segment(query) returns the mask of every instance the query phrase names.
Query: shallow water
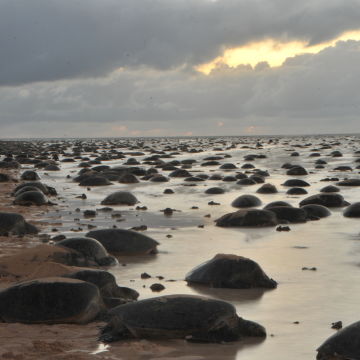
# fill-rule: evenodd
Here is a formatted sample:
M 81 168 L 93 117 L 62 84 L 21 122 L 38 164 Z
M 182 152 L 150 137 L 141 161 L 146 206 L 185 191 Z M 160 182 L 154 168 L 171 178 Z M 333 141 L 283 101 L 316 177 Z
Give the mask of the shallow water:
M 359 320 L 358 305 L 360 298 L 360 220 L 344 218 L 341 209 L 331 209 L 332 215 L 327 218 L 302 224 L 290 224 L 291 232 L 276 232 L 275 227 L 254 229 L 242 228 L 222 228 L 214 226 L 213 220 L 224 214 L 236 210 L 229 205 L 240 194 L 254 194 L 261 185 L 244 186 L 218 181 L 207 180 L 194 186 L 185 186 L 183 179 L 173 178 L 167 183 L 142 182 L 130 185 L 114 183 L 110 186 L 92 187 L 90 192 L 65 177 L 68 173 L 74 176 L 79 169 L 76 163 L 61 163 L 62 170 L 58 172 L 39 171 L 43 182 L 56 188 L 63 200 L 58 202 L 61 210 L 50 210 L 45 217 L 56 224 L 59 233 L 74 236 L 72 229 L 77 229 L 79 234 L 86 234 L 88 224 L 103 228 L 115 226 L 127 228 L 144 224 L 149 227 L 145 233 L 160 242 L 158 254 L 151 256 L 121 257 L 119 265 L 110 269 L 120 285 L 132 287 L 140 292 L 140 298 L 156 296 L 148 287 L 155 282 L 160 282 L 167 288 L 159 294 L 198 294 L 226 300 L 234 304 L 240 316 L 259 322 L 267 328 L 268 336 L 265 341 L 255 343 L 243 342 L 225 345 L 201 344 L 190 344 L 179 341 L 162 342 L 178 349 L 178 354 L 160 358 L 193 359 L 234 359 L 261 360 L 265 359 L 294 360 L 315 359 L 317 347 L 335 331 L 330 328 L 332 322 L 342 320 L 344 325 Z M 359 177 L 358 170 L 351 172 L 335 172 L 330 169 L 340 165 L 356 166 L 354 151 L 359 149 L 359 137 L 341 137 L 281 138 L 277 145 L 267 143 L 268 138 L 263 141 L 264 149 L 255 149 L 256 139 L 244 139 L 252 148 L 241 148 L 242 144 L 223 152 L 211 150 L 214 146 L 205 139 L 201 140 L 206 151 L 199 153 L 187 153 L 174 156 L 177 160 L 193 158 L 199 160 L 189 171 L 193 173 L 222 174 L 234 174 L 242 169 L 227 171 L 218 170 L 219 166 L 203 167 L 199 163 L 205 157 L 220 153 L 231 154 L 231 158 L 220 160 L 221 164 L 231 162 L 239 166 L 247 162 L 255 164 L 257 168 L 269 171 L 271 176 L 265 180 L 277 186 L 279 193 L 266 195 L 256 194 L 264 204 L 277 200 L 285 200 L 296 207 L 301 199 L 316 193 L 323 187 L 332 183 L 319 181 L 326 177 Z M 268 275 L 278 281 L 278 288 L 270 291 L 249 290 L 211 289 L 204 287 L 189 287 L 183 280 L 187 272 L 201 263 L 213 257 L 217 252 L 241 255 L 257 261 Z M 119 189 L 132 191 L 148 211 L 139 211 L 127 206 L 111 206 L 122 214 L 119 222 L 109 213 L 98 212 L 96 218 L 83 218 L 82 210 L 101 208 L 100 202 L 107 195 Z M 288 178 L 300 178 L 312 184 L 306 188 L 308 195 L 288 196 L 282 184 Z M 310 173 L 306 176 L 287 176 L 281 165 L 286 162 L 303 165 Z M 360 201 L 360 190 L 355 187 L 343 187 L 340 192 L 348 202 Z M 222 185 L 228 192 L 221 195 L 204 195 L 205 188 Z M 265 154 L 267 158 L 244 162 L 243 155 L 254 154 Z M 324 143 L 333 143 L 337 141 L 342 142 L 331 149 L 312 150 Z M 314 169 L 314 162 L 320 158 L 329 162 L 324 169 Z M 164 216 L 160 210 L 168 207 L 178 209 L 172 216 Z M 122 165 L 126 160 L 110 160 L 102 163 L 111 166 Z M 332 150 L 341 150 L 345 156 L 338 158 L 328 156 Z M 153 277 L 143 281 L 139 275 L 145 271 Z M 163 195 L 164 188 L 172 188 L 176 194 Z M 160 142 L 177 144 L 181 139 L 160 140 Z M 322 157 L 309 157 L 310 152 L 320 152 Z M 290 157 L 291 151 L 298 151 L 301 157 Z M 85 192 L 88 200 L 75 199 Z M 207 205 L 210 200 L 219 201 L 220 205 Z M 303 267 L 317 267 L 316 271 L 302 270 Z M 109 346 L 121 351 L 121 343 Z M 303 148 L 297 147 L 309 142 L 313 145 Z M 138 161 L 149 155 L 148 151 L 145 156 L 136 156 Z M 229 145 L 235 139 L 223 139 Z M 149 354 L 142 358 L 151 359 L 153 355 Z M 163 276 L 164 280 L 158 280 L 155 276 Z M 195 211 L 192 206 L 200 207 Z M 55 226 L 49 226 L 49 232 Z M 198 144 L 193 140 L 194 147 Z

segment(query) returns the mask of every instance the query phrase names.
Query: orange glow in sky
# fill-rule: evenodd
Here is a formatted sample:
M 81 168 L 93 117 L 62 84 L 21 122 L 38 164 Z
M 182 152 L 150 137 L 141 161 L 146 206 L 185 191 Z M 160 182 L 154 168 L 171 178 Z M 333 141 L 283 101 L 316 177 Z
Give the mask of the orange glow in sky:
M 343 33 L 343 34 L 338 37 L 330 41 L 312 46 L 307 46 L 307 41 L 300 41 L 282 42 L 271 38 L 258 42 L 254 42 L 238 48 L 226 49 L 222 56 L 217 57 L 212 61 L 208 63 L 199 65 L 196 69 L 205 74 L 209 74 L 214 69 L 224 64 L 232 67 L 236 67 L 240 65 L 251 65 L 252 67 L 256 66 L 259 62 L 267 62 L 272 67 L 281 66 L 286 59 L 294 56 L 309 53 L 315 54 L 328 47 L 333 46 L 339 41 L 355 40 L 360 41 L 360 30 Z

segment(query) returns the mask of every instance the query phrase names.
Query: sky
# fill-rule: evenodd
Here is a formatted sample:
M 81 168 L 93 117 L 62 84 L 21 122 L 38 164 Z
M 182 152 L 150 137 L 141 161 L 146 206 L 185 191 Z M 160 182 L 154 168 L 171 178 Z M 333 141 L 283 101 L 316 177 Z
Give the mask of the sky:
M 0 0 L 0 138 L 39 137 L 94 137 L 236 135 L 340 133 L 360 133 L 360 0 L 304 0 L 300 1 L 278 0 Z

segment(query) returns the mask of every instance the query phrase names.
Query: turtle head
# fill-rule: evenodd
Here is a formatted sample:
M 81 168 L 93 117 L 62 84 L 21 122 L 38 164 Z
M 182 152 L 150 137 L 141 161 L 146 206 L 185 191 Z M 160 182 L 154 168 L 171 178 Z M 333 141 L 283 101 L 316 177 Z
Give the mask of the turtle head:
M 244 318 L 239 318 L 238 322 L 238 326 L 237 326 L 240 336 L 251 337 L 264 337 L 266 336 L 266 332 L 265 328 L 261 325 L 255 322 L 243 319 Z
M 112 256 L 106 256 L 99 259 L 96 259 L 97 263 L 101 266 L 113 266 L 118 264 L 118 262 L 116 258 Z

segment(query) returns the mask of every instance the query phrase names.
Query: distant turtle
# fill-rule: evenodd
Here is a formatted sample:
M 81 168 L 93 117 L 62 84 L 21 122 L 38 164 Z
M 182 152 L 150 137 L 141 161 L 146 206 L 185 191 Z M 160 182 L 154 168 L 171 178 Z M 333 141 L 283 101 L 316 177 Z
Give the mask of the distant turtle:
M 109 272 L 104 270 L 92 269 L 83 269 L 69 274 L 62 275 L 62 277 L 76 279 L 89 282 L 97 286 L 99 289 L 105 303 L 106 304 L 112 304 L 114 303 L 113 299 L 117 299 L 118 301 L 117 305 L 130 301 L 136 300 L 140 294 L 138 292 L 130 288 L 118 286 L 115 277 Z
M 277 288 L 277 282 L 267 276 L 258 264 L 254 261 L 245 257 L 228 254 L 217 254 L 214 258 L 196 267 L 187 274 L 185 280 L 190 284 L 205 284 L 212 287 L 219 288 L 233 288 L 237 289 L 260 288 Z
M 252 210 L 238 210 L 238 211 L 226 214 L 219 218 L 215 220 L 216 226 L 223 227 L 257 227 L 274 226 L 278 224 L 278 220 L 274 212 L 267 210 Z
M 22 282 L 0 291 L 0 321 L 7 322 L 36 323 L 44 323 L 48 324 L 61 323 L 86 323 L 93 320 L 105 309 L 100 294 L 99 289 L 93 284 L 79 280 L 54 277 Z
M 317 360 L 360 360 L 360 320 L 344 328 L 333 335 L 326 340 L 318 349 Z
M 320 193 L 308 197 L 302 200 L 299 204 L 301 206 L 311 204 L 315 204 L 322 205 L 326 207 L 343 207 L 348 205 L 350 204 L 346 201 L 344 199 L 341 194 L 335 193 Z
M 139 202 L 137 198 L 131 193 L 127 191 L 117 191 L 107 196 L 101 203 L 103 205 L 126 205 L 131 206 Z
M 14 194 L 18 192 L 17 191 L 26 186 L 36 187 L 37 188 L 43 193 L 47 196 L 50 192 L 50 188 L 46 185 L 40 182 L 36 181 L 30 181 L 21 184 L 16 187 L 14 191 Z
M 360 216 L 360 202 L 355 202 L 349 206 L 344 210 L 343 215 L 346 217 L 359 218 Z
M 24 205 L 22 206 L 34 205 L 38 206 L 45 205 L 50 205 L 54 204 L 50 202 L 44 194 L 40 191 L 26 191 L 21 193 L 16 196 L 13 203 L 17 205 Z
M 97 175 L 92 175 L 94 176 L 89 176 L 80 181 L 79 186 L 103 186 L 112 185 L 112 183 L 107 179 L 103 176 Z
M 237 341 L 243 336 L 249 336 L 262 337 L 266 336 L 266 331 L 261 325 L 238 317 L 235 307 L 231 304 L 223 301 L 196 296 L 180 295 L 169 295 L 139 301 L 119 306 L 109 311 L 108 315 L 110 319 L 108 323 L 101 331 L 100 340 L 106 342 L 111 342 L 124 339 L 133 338 L 179 338 L 193 341 L 210 342 Z
M 276 216 L 280 223 L 301 223 L 306 222 L 307 214 L 305 210 L 301 208 L 290 207 L 282 206 L 274 206 L 269 208 L 268 207 L 268 211 L 275 212 Z
M 8 213 L 0 212 L 0 235 L 4 236 L 5 235 L 13 234 L 17 235 L 32 234 L 38 234 L 38 229 L 34 225 L 27 223 L 22 215 L 15 213 Z
M 315 204 L 307 204 L 309 205 L 304 205 L 301 207 L 307 214 L 307 218 L 311 220 L 326 217 L 331 215 L 331 213 L 327 207 L 321 205 Z
M 261 200 L 257 197 L 253 195 L 249 194 L 245 194 L 236 198 L 231 204 L 231 206 L 238 208 L 243 208 L 260 206 L 261 204 Z
M 22 180 L 31 181 L 35 181 L 40 179 L 39 175 L 34 171 L 32 170 L 26 170 L 21 174 L 21 178 Z
M 93 238 L 97 240 L 104 246 L 106 250 L 112 254 L 117 255 L 130 255 L 149 254 L 153 254 L 157 253 L 157 246 L 159 243 L 155 240 L 145 235 L 138 232 L 124 229 L 102 229 L 88 232 L 86 236 Z
M 84 255 L 87 260 L 92 261 L 101 266 L 107 266 L 116 265 L 117 261 L 114 257 L 110 256 L 104 247 L 100 242 L 95 239 L 87 237 L 73 237 L 75 238 L 70 238 L 57 242 L 56 246 L 60 246 L 69 248 L 77 251 Z

